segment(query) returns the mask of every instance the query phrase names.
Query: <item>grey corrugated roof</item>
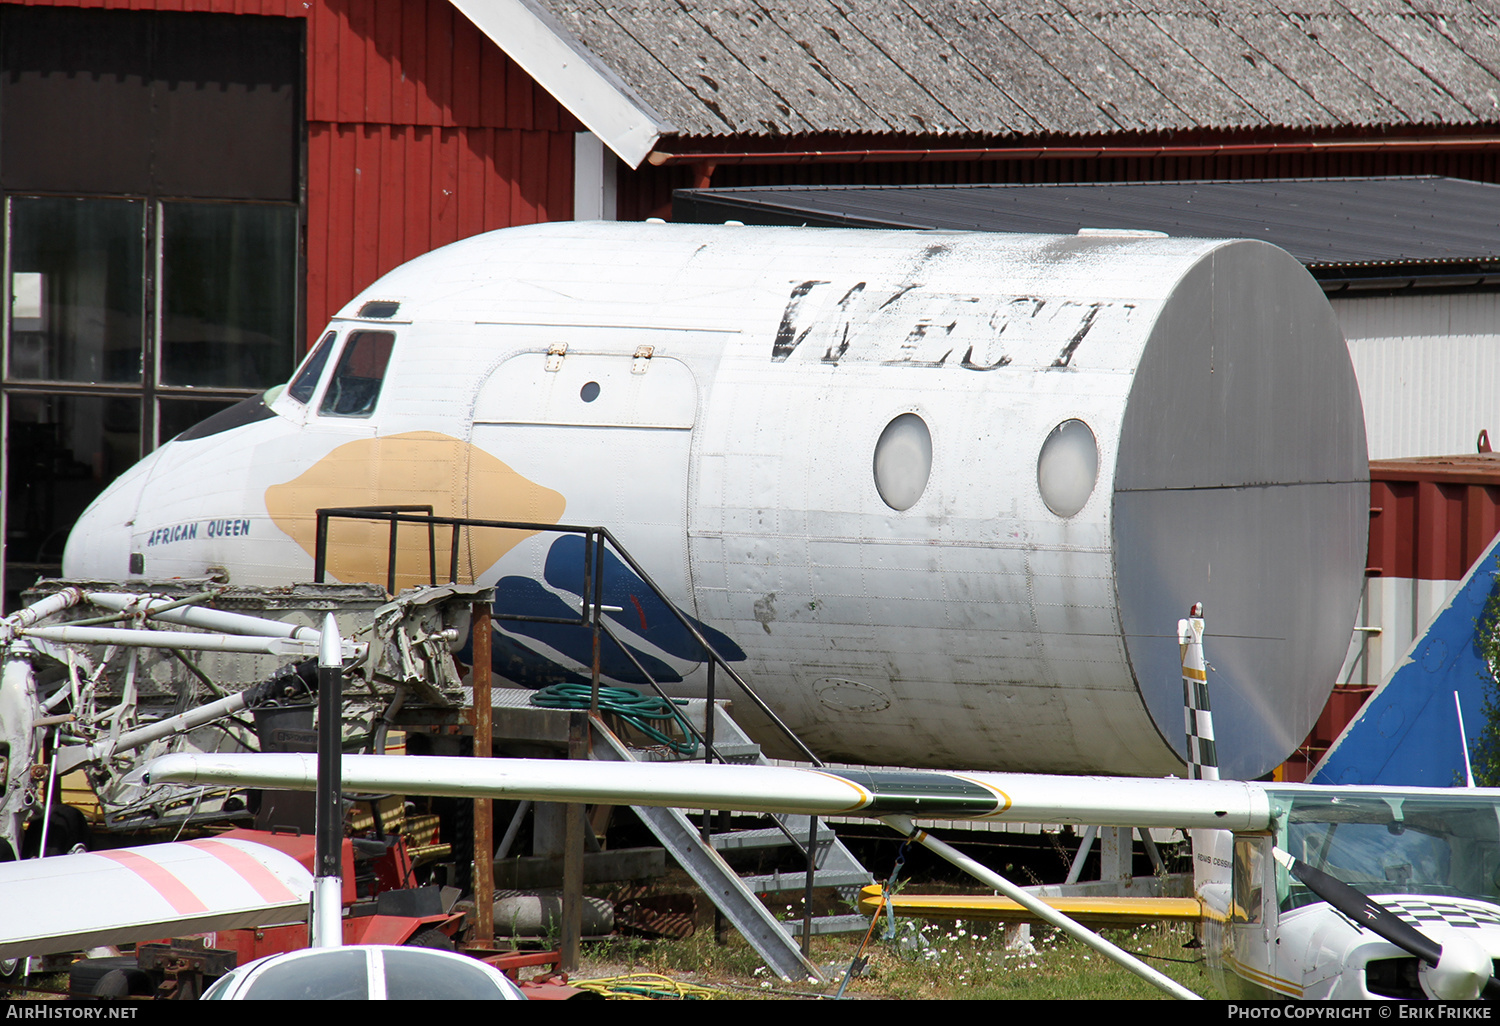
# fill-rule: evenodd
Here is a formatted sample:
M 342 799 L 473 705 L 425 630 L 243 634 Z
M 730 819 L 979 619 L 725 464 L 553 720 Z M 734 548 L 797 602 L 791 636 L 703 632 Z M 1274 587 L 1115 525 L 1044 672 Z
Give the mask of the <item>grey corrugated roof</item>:
M 533 0 L 684 136 L 920 133 L 995 137 L 1161 133 L 1174 131 L 1494 125 L 1500 118 L 1500 0 L 799 0 Z
M 1478 274 L 1500 269 L 1500 186 L 1438 177 L 1404 177 L 1252 181 L 1119 183 L 1076 185 L 1008 185 L 730 188 L 678 191 L 674 196 L 674 219 L 707 222 L 735 220 L 758 224 L 925 228 L 1072 234 L 1084 227 L 1163 231 L 1172 236 L 1261 239 L 1284 248 L 1325 279 L 1380 277 L 1395 267 L 1435 273 Z

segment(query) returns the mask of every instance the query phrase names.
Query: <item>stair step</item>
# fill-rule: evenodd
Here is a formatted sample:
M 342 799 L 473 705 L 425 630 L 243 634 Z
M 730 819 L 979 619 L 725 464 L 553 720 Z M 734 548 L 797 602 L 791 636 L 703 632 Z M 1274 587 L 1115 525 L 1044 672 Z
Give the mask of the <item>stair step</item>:
M 757 760 L 761 754 L 761 748 L 757 743 L 746 741 L 726 741 L 721 738 L 715 740 L 714 747 L 716 753 L 725 760 L 732 762 Z M 697 759 L 702 762 L 703 753 L 701 747 Z
M 727 762 L 759 762 L 761 754 L 761 747 L 755 743 L 728 743 L 716 740 L 714 746 L 715 752 Z
M 723 833 L 712 837 L 713 852 L 701 844 L 696 820 L 675 809 L 639 808 L 635 810 L 682 865 L 779 976 L 790 979 L 818 973 L 802 956 L 796 939 L 801 935 L 802 923 L 779 923 L 757 895 L 804 891 L 808 880 L 805 869 L 739 878 L 716 852 L 741 851 L 792 846 L 787 833 L 798 839 L 797 846 L 805 845 L 812 821 L 806 816 L 780 817 L 787 830 L 771 827 Z M 822 888 L 859 888 L 874 879 L 838 840 L 832 829 L 820 821 L 817 836 L 817 858 L 822 867 L 813 874 L 813 885 Z M 706 714 L 715 716 L 716 752 L 728 761 L 769 765 L 759 746 L 718 706 L 709 706 L 701 700 L 688 700 L 682 710 L 700 729 Z M 648 761 L 702 761 L 701 749 L 697 760 L 683 760 L 662 749 L 628 750 L 606 730 L 592 753 L 594 758 Z M 868 919 L 857 914 L 814 918 L 811 929 L 816 934 L 852 933 L 868 929 Z
M 761 750 L 759 745 L 752 743 L 715 742 L 715 750 L 726 762 L 736 764 L 756 764 L 761 762 Z M 635 761 L 656 762 L 703 762 L 703 751 L 701 746 L 695 754 L 686 757 L 665 749 L 632 749 Z
M 635 806 L 636 813 L 705 893 L 712 896 L 717 906 L 777 975 L 785 979 L 797 979 L 820 975 L 818 969 L 808 961 L 755 894 L 729 868 L 723 859 L 703 846 L 696 827 L 678 809 Z M 631 761 L 633 756 L 612 732 L 596 731 L 591 755 L 594 759 Z
M 753 850 L 783 847 L 790 847 L 792 843 L 783 831 L 774 827 L 768 827 L 712 835 L 711 841 L 714 848 L 720 851 L 743 850 Z M 820 830 L 818 845 L 820 850 L 826 848 L 832 839 L 831 832 L 827 828 Z M 805 830 L 803 836 L 798 838 L 799 846 L 805 847 Z M 794 829 L 793 837 L 799 836 Z
M 863 932 L 869 928 L 869 918 L 858 914 L 847 914 L 834 916 L 815 917 L 812 922 L 812 934 L 817 935 L 852 933 Z M 800 921 L 782 921 L 782 928 L 791 936 L 795 938 L 801 936 L 804 923 Z
M 741 878 L 747 887 L 758 894 L 800 891 L 806 887 L 806 875 L 805 870 L 746 876 Z M 870 882 L 870 875 L 863 870 L 850 868 L 834 870 L 824 869 L 817 870 L 814 875 L 814 887 L 825 887 L 862 886 Z

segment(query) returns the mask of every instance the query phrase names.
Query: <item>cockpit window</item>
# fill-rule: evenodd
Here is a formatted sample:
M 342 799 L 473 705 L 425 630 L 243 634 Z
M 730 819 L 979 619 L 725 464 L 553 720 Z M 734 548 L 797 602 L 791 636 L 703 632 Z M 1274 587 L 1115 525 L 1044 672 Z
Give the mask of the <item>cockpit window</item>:
M 326 334 L 306 360 L 287 389 L 287 394 L 293 399 L 305 405 L 311 399 L 328 358 L 332 350 L 336 332 L 331 331 Z
M 1411 894 L 1464 896 L 1494 902 L 1500 897 L 1500 812 L 1494 800 L 1457 790 L 1453 796 L 1392 798 L 1386 795 L 1353 793 L 1335 798 L 1324 795 L 1293 794 L 1279 844 L 1297 858 L 1371 895 Z M 1320 900 L 1283 870 L 1277 879 L 1283 911 Z
M 373 413 L 394 343 L 394 333 L 386 331 L 355 331 L 348 335 L 334 374 L 325 390 L 319 412 L 324 415 L 366 417 Z

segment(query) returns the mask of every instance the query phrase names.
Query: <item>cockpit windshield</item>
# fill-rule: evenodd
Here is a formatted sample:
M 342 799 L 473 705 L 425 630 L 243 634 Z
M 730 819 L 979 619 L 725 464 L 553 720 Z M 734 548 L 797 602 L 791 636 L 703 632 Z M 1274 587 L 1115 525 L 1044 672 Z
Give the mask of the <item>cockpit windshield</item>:
M 320 415 L 347 417 L 370 417 L 377 402 L 394 344 L 395 336 L 393 332 L 362 330 L 349 333 L 319 408 Z
M 1334 795 L 1272 791 L 1272 799 L 1290 810 L 1281 822 L 1277 844 L 1296 858 L 1369 894 L 1416 894 L 1465 896 L 1493 902 L 1500 900 L 1500 812 L 1494 799 L 1455 789 L 1452 796 L 1383 795 L 1371 792 Z M 1321 900 L 1283 870 L 1277 875 L 1280 906 L 1283 911 Z
M 310 401 L 332 349 L 337 333 L 330 331 L 325 335 L 305 361 L 290 383 L 286 394 L 296 401 L 305 405 Z

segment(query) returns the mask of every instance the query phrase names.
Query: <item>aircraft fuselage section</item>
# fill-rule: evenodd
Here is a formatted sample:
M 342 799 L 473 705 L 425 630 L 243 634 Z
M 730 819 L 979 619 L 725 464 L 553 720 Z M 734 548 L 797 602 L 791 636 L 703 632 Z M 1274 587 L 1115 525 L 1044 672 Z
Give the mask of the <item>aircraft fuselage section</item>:
M 1222 719 L 1243 726 L 1219 745 L 1225 772 L 1254 777 L 1282 760 L 1318 714 L 1349 637 L 1364 543 L 1364 437 L 1348 358 L 1321 293 L 1288 256 L 1255 242 L 567 224 L 508 230 L 449 246 L 392 272 L 341 311 L 318 350 L 257 420 L 170 443 L 121 479 L 88 512 L 69 543 L 66 574 L 124 579 L 196 576 L 219 566 L 241 584 L 283 584 L 310 578 L 318 507 L 429 504 L 438 515 L 608 527 L 683 611 L 726 640 L 725 654 L 814 748 L 832 757 L 888 763 L 1154 774 L 1180 770 L 1180 693 L 1171 625 L 1194 600 L 1223 615 L 1215 661 L 1233 681 L 1213 699 Z M 547 531 L 469 532 L 459 574 L 497 585 L 497 615 L 577 610 L 582 584 L 580 540 Z M 651 675 L 678 692 L 702 691 L 701 654 L 622 562 L 604 567 L 611 626 Z M 523 686 L 581 677 L 579 637 L 565 629 L 500 625 L 496 670 Z M 329 574 L 341 581 L 385 581 L 386 526 L 337 524 L 329 537 Z M 408 528 L 399 537 L 398 586 L 427 579 L 426 532 Z M 1230 302 L 1253 289 L 1276 290 L 1274 310 Z M 605 673 L 627 683 L 637 671 L 616 651 Z M 1291 390 L 1295 416 L 1270 402 Z

